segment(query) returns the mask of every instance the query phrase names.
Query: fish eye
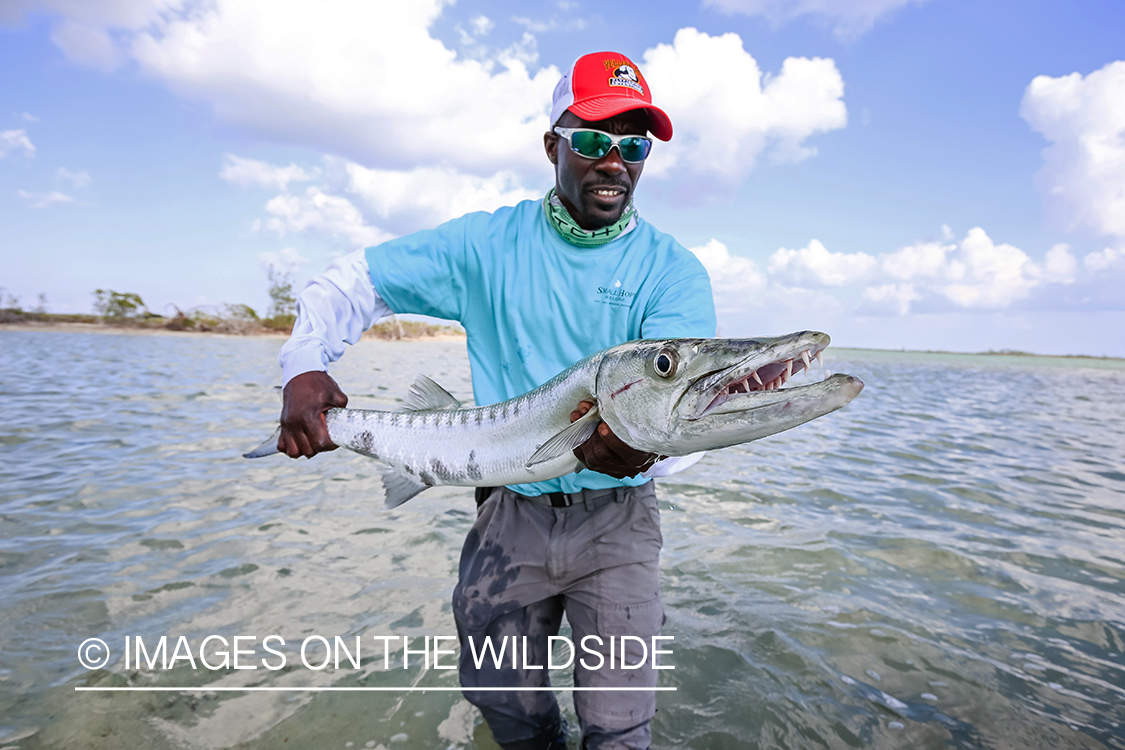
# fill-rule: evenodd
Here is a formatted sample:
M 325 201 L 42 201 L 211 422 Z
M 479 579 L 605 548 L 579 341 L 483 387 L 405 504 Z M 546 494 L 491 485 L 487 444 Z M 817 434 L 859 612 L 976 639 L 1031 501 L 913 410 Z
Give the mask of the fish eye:
M 671 378 L 675 373 L 678 362 L 678 356 L 675 349 L 667 348 L 660 351 L 653 360 L 653 367 L 656 374 L 663 378 Z

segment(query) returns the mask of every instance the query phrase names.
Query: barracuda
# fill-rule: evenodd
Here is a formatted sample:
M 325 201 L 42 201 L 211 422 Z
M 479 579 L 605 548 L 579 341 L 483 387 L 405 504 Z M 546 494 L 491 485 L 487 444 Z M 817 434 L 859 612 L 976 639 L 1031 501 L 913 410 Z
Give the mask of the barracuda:
M 413 385 L 402 412 L 331 408 L 326 414 L 327 431 L 334 444 L 381 461 L 387 506 L 394 508 L 432 485 L 495 486 L 543 481 L 577 471 L 582 466 L 572 453 L 604 421 L 623 441 L 635 449 L 667 456 L 678 456 L 745 443 L 795 427 L 847 405 L 864 388 L 861 379 L 840 373 L 808 385 L 785 387 L 792 377 L 821 359 L 830 339 L 826 334 L 807 331 L 774 338 L 637 340 L 594 353 L 530 392 L 498 404 L 467 408 L 430 379 L 421 376 Z M 278 431 L 245 457 L 254 459 L 277 452 Z M 585 416 L 571 424 L 569 416 L 581 400 L 596 404 Z

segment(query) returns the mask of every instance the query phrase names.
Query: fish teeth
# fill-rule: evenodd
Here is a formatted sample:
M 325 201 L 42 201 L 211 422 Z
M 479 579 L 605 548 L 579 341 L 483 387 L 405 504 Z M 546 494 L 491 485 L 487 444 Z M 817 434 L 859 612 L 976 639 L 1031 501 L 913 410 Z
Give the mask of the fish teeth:
M 791 379 L 793 372 L 793 361 L 794 360 L 790 359 L 785 362 L 785 374 L 786 380 Z
M 756 382 L 760 385 L 764 385 L 756 370 L 750 374 Z
M 815 355 L 816 360 L 823 370 L 824 367 L 824 359 L 823 350 L 818 350 Z
M 800 354 L 804 364 L 806 371 L 811 367 L 811 363 L 809 354 L 808 350 L 803 350 Z

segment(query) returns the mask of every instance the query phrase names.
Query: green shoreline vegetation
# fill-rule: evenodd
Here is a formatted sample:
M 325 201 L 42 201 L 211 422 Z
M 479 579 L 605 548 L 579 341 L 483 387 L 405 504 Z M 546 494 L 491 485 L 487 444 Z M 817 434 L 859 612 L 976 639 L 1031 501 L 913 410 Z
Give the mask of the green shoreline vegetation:
M 184 311 L 173 305 L 176 314 L 169 316 L 151 312 L 139 294 L 99 288 L 93 292 L 93 313 L 48 313 L 46 295 L 40 294 L 36 305 L 30 310 L 24 309 L 18 297 L 0 292 L 0 324 L 83 325 L 107 328 L 158 331 L 162 329 L 170 331 L 243 335 L 289 335 L 296 318 L 296 300 L 289 277 L 270 269 L 270 290 L 271 306 L 267 316 L 261 316 L 249 305 L 228 303 L 217 306 L 201 306 Z M 387 340 L 404 340 L 464 336 L 464 330 L 457 326 L 402 319 L 393 316 L 372 326 L 363 337 Z

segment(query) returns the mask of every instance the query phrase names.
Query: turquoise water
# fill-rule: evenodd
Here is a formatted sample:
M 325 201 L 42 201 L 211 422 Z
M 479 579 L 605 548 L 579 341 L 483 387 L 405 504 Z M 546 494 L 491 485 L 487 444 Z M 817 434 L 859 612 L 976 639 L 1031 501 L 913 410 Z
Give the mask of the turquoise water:
M 757 443 L 711 453 L 697 467 L 663 481 L 663 594 L 674 653 L 660 683 L 678 690 L 659 694 L 654 747 L 1125 748 L 1125 362 L 829 350 L 827 368 L 864 378 L 865 393 L 841 412 Z M 394 512 L 382 511 L 376 464 L 343 451 L 302 461 L 239 458 L 268 434 L 278 409 L 274 358 L 280 339 L 0 331 L 0 518 L 0 686 L 0 748 L 495 748 L 478 715 L 456 693 L 76 692 L 74 686 L 456 686 L 453 671 L 384 669 L 381 648 L 358 668 L 306 670 L 291 652 L 283 670 L 126 669 L 120 650 L 125 636 L 186 636 L 195 648 L 205 635 L 282 635 L 291 650 L 307 636 L 408 635 L 452 635 L 449 604 L 460 546 L 474 513 L 470 490 L 434 488 Z M 466 401 L 470 395 L 463 344 L 364 342 L 350 352 L 335 373 L 356 406 L 392 407 L 418 373 L 426 372 Z M 87 637 L 103 638 L 114 653 L 104 670 L 82 669 L 75 652 Z

